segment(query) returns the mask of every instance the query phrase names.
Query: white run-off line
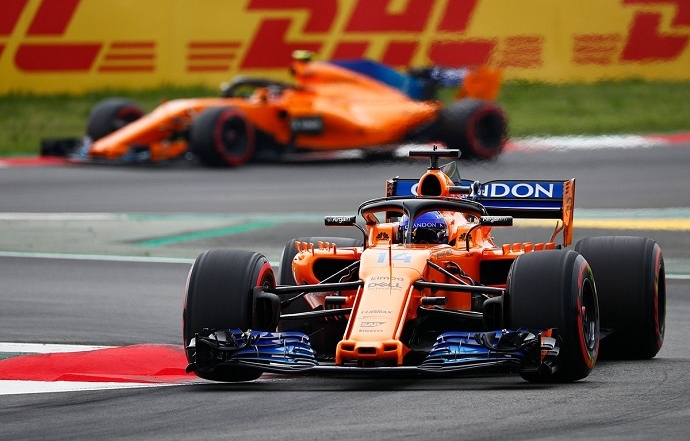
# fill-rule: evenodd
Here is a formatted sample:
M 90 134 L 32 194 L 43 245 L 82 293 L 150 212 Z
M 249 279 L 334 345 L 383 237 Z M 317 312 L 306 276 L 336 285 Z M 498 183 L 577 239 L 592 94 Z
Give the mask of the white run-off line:
M 34 394 L 39 393 L 68 392 L 136 388 L 168 386 L 175 384 L 165 383 L 135 383 L 113 382 L 83 382 L 61 381 L 34 381 L 0 380 L 0 396 L 5 395 Z M 110 346 L 67 345 L 49 344 L 14 343 L 6 343 L 0 342 L 0 353 L 17 353 L 23 355 L 57 353 L 69 353 L 111 348 Z
M 182 382 L 170 383 L 106 382 L 51 381 L 0 380 L 0 396 L 7 395 L 38 394 L 43 393 L 91 391 L 159 387 L 214 383 L 209 381 L 196 378 Z M 23 355 L 57 353 L 69 353 L 112 348 L 116 346 L 63 345 L 55 344 L 16 343 L 0 342 L 0 354 L 9 353 Z M 279 382 L 292 380 L 288 377 L 276 376 L 272 374 L 265 374 L 262 378 L 255 381 Z
M 514 140 L 509 143 L 510 147 L 521 149 L 536 150 L 544 149 L 553 150 L 561 150 L 565 151 L 572 150 L 620 149 L 633 148 L 647 148 L 665 145 L 667 142 L 662 139 L 651 136 L 627 135 L 608 135 L 596 136 L 581 135 L 577 136 L 561 136 L 531 137 L 519 138 Z
M 111 383 L 101 382 L 81 382 L 59 381 L 51 382 L 45 381 L 29 381 L 7 380 L 0 380 L 0 396 L 7 395 L 35 394 L 40 393 L 67 392 L 102 390 L 141 388 L 150 387 L 172 386 L 176 384 L 164 383 L 129 383 L 115 382 Z

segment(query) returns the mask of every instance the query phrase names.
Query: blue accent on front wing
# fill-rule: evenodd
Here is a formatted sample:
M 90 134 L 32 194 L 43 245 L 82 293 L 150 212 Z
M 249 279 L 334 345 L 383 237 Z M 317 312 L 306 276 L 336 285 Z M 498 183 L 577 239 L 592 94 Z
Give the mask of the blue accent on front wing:
M 224 331 L 217 331 L 206 339 L 211 343 L 217 343 L 223 348 L 227 355 L 224 361 L 233 362 L 249 362 L 253 364 L 268 364 L 301 365 L 313 366 L 317 364 L 314 351 L 311 347 L 309 338 L 306 334 L 299 332 L 283 332 L 277 333 L 248 330 L 246 333 L 236 328 Z M 211 337 L 215 335 L 215 340 Z
M 127 153 L 113 160 L 102 158 L 97 156 L 93 158 L 90 153 L 93 143 L 90 137 L 84 137 L 80 145 L 69 154 L 69 158 L 75 161 L 80 162 L 111 163 L 137 164 L 140 163 L 149 163 L 151 159 L 148 147 L 144 146 L 130 148 Z
M 468 364 L 475 364 L 482 361 L 503 361 L 512 360 L 519 364 L 526 356 L 523 347 L 534 347 L 539 341 L 537 336 L 529 332 L 511 331 L 497 331 L 495 332 L 448 332 L 440 335 L 424 361 L 421 367 L 441 369 L 451 367 L 457 367 Z M 506 345 L 506 340 L 510 340 L 510 345 Z
M 90 150 L 92 143 L 91 139 L 88 137 L 84 137 L 81 143 L 78 148 L 71 152 L 70 157 L 72 159 L 82 161 L 88 159 Z
M 447 332 L 438 336 L 434 345 L 423 362 L 416 368 L 428 372 L 449 372 L 480 368 L 492 365 L 510 365 L 518 368 L 535 367 L 540 363 L 540 352 L 547 349 L 553 356 L 558 353 L 554 346 L 542 346 L 541 333 L 520 328 L 516 331 L 472 332 Z M 215 330 L 197 341 L 197 355 L 202 346 L 213 349 L 210 358 L 197 359 L 196 363 L 201 369 L 221 364 L 236 364 L 278 373 L 303 372 L 322 367 L 317 361 L 308 336 L 300 332 L 265 332 L 248 330 L 244 332 L 238 329 Z

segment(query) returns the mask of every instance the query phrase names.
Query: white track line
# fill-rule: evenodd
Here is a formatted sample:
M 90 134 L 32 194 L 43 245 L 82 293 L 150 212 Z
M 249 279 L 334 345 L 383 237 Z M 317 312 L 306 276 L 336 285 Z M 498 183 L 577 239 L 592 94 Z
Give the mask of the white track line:
M 74 345 L 66 344 L 52 344 L 30 343 L 20 343 L 0 342 L 0 353 L 9 353 L 32 354 L 63 353 L 80 352 L 112 348 L 113 346 Z
M 0 396 L 5 395 L 35 394 L 40 393 L 67 392 L 124 389 L 152 387 L 172 386 L 179 384 L 167 383 L 122 383 L 114 382 L 110 383 L 100 382 L 79 382 L 57 381 L 51 382 L 45 381 L 30 381 L 0 380 Z
M 594 136 L 582 135 L 580 136 L 560 136 L 538 137 L 528 137 L 516 139 L 510 142 L 510 146 L 515 148 L 529 150 L 562 150 L 564 151 L 579 150 L 615 149 L 638 148 L 646 148 L 660 146 L 667 144 L 664 140 L 635 135 L 616 135 Z

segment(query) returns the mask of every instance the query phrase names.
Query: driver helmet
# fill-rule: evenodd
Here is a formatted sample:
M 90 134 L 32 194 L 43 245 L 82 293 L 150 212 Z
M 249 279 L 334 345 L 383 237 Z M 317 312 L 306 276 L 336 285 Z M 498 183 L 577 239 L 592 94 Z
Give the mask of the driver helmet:
M 445 219 L 441 213 L 437 211 L 431 211 L 418 216 L 413 223 L 412 228 L 412 242 L 416 244 L 448 244 L 448 228 Z M 399 231 L 401 242 L 404 237 L 409 226 L 409 218 L 405 214 L 400 220 Z

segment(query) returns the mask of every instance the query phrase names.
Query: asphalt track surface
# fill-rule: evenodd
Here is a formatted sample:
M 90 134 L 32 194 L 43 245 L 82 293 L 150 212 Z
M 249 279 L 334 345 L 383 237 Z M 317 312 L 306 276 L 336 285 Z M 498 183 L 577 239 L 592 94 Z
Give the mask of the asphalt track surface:
M 690 432 L 690 240 L 688 232 L 690 144 L 664 148 L 551 151 L 510 151 L 491 163 L 461 163 L 462 176 L 485 181 L 498 178 L 553 179 L 577 178 L 575 237 L 615 234 L 650 236 L 660 243 L 667 262 L 667 323 L 664 347 L 653 361 L 601 361 L 586 380 L 567 385 L 532 385 L 514 376 L 447 379 L 387 378 L 318 378 L 265 376 L 249 384 L 190 383 L 176 386 L 0 395 L 0 439 L 232 439 L 293 440 L 318 439 L 533 440 L 538 439 L 685 440 Z M 284 164 L 256 164 L 234 170 L 210 170 L 185 166 L 130 167 L 90 166 L 15 167 L 0 169 L 0 341 L 22 343 L 51 343 L 114 346 L 146 344 L 181 346 L 181 307 L 184 284 L 191 260 L 204 248 L 219 247 L 257 249 L 276 262 L 284 243 L 296 236 L 342 235 L 356 237 L 356 231 L 331 231 L 322 226 L 323 214 L 354 214 L 361 201 L 382 195 L 387 177 L 419 177 L 426 163 L 401 159 L 393 162 L 319 161 Z M 500 240 L 515 241 L 544 232 L 531 224 L 496 233 Z

